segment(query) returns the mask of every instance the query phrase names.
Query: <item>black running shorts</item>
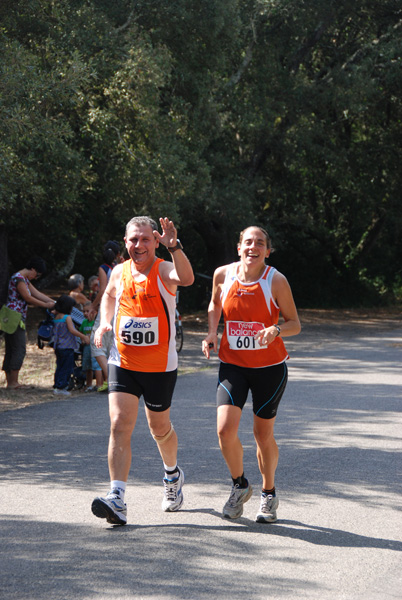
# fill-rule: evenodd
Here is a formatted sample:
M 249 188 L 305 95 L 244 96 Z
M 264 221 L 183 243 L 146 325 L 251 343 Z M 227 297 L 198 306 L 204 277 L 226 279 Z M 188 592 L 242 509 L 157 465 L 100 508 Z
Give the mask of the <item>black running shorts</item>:
M 251 391 L 253 404 L 253 411 L 255 415 L 265 419 L 270 419 L 276 416 L 278 407 L 287 383 L 288 373 L 286 362 L 284 362 L 277 365 L 260 368 L 247 368 L 225 363 L 220 364 L 219 374 L 216 398 L 218 407 L 224 405 L 232 405 L 243 409 L 249 391 Z
M 166 410 L 170 407 L 177 377 L 177 370 L 166 372 L 138 372 L 125 369 L 109 363 L 108 368 L 108 387 L 109 393 L 117 392 L 131 394 L 139 398 L 143 395 L 145 404 L 149 410 L 156 412 L 162 412 Z

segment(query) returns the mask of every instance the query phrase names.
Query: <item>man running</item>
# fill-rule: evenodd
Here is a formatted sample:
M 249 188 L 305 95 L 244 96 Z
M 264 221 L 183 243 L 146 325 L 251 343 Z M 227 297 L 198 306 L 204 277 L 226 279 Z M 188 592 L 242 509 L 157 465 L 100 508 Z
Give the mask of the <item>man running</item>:
M 162 509 L 166 511 L 178 511 L 182 505 L 184 474 L 177 464 L 178 439 L 170 419 L 170 407 L 177 376 L 177 354 L 175 344 L 175 302 L 177 286 L 190 286 L 194 280 L 193 270 L 177 237 L 177 231 L 172 221 L 167 218 L 160 218 L 162 236 L 158 231 L 156 222 L 148 217 L 135 217 L 127 223 L 124 241 L 130 259 L 114 268 L 102 299 L 100 325 L 95 334 L 95 344 L 100 348 L 103 334 L 112 329 L 111 320 L 114 315 L 114 341 L 108 361 L 109 408 L 111 425 L 108 453 L 108 460 L 111 483 L 109 493 L 104 497 L 96 497 L 92 504 L 92 513 L 114 525 L 125 525 L 127 521 L 127 508 L 124 498 L 131 461 L 131 437 L 136 423 L 140 396 L 144 397 L 146 415 L 150 431 L 157 444 L 165 469 Z M 171 254 L 173 262 L 157 258 L 155 252 L 160 244 L 165 245 Z

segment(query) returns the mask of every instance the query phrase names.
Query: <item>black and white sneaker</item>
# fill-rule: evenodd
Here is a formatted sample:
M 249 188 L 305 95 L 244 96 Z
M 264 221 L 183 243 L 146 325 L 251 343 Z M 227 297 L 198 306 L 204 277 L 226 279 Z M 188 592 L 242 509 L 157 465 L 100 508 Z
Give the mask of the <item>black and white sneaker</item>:
M 120 497 L 117 490 L 113 490 L 108 493 L 106 497 L 98 497 L 93 500 L 91 508 L 93 514 L 100 518 L 105 518 L 107 522 L 116 525 L 125 525 L 127 522 L 127 506 Z
M 262 494 L 260 504 L 260 508 L 256 516 L 256 522 L 261 523 L 273 523 L 277 521 L 277 509 L 279 505 L 279 501 L 277 497 L 272 495 Z
M 184 500 L 183 495 L 182 488 L 184 481 L 184 474 L 182 470 L 178 467 L 179 473 L 177 478 L 170 480 L 165 478 L 163 479 L 164 487 L 164 497 L 162 503 L 162 507 L 163 511 L 167 512 L 171 512 L 178 511 L 182 505 Z
M 243 513 L 243 504 L 249 500 L 252 494 L 252 487 L 250 483 L 246 488 L 240 488 L 238 484 L 232 486 L 231 492 L 228 500 L 225 504 L 223 508 L 223 515 L 225 518 L 234 519 L 239 518 Z

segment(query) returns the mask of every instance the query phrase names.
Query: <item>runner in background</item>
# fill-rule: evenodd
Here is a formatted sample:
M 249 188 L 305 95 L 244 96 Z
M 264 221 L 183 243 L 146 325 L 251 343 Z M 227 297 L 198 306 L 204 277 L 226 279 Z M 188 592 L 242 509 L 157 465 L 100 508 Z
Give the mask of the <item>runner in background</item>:
M 217 353 L 218 345 L 217 331 L 222 311 L 224 318 L 224 328 L 219 351 L 220 365 L 217 392 L 217 428 L 220 447 L 232 478 L 232 490 L 223 510 L 223 515 L 234 520 L 243 514 L 243 505 L 252 496 L 252 487 L 244 475 L 243 460 L 243 448 L 238 435 L 238 430 L 242 411 L 250 389 L 252 394 L 254 418 L 254 436 L 256 441 L 258 465 L 262 476 L 262 487 L 259 511 L 256 516 L 256 522 L 276 522 L 279 502 L 275 488 L 275 474 L 278 462 L 278 449 L 274 436 L 274 425 L 278 407 L 287 383 L 287 352 L 282 338 L 299 334 L 301 327 L 291 289 L 285 277 L 274 268 L 266 265 L 271 249 L 269 234 L 261 227 L 251 226 L 241 232 L 237 249 L 241 261 L 218 268 L 214 274 L 212 295 L 208 311 L 208 334 L 202 343 L 202 351 L 208 359 L 212 349 Z M 280 313 L 284 324 L 278 322 Z

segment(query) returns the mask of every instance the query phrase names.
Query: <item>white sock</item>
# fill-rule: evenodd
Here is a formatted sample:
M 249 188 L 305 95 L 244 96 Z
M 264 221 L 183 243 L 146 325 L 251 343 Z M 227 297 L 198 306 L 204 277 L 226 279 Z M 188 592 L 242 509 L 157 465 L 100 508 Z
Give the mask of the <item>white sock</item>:
M 126 488 L 126 482 L 118 480 L 112 480 L 111 483 L 111 491 L 116 490 L 118 490 L 119 495 L 122 500 L 124 501 L 124 497 Z
M 177 471 L 178 471 L 177 464 L 176 462 L 175 466 L 169 466 L 164 463 L 165 475 L 167 479 L 171 478 L 172 474 Z

